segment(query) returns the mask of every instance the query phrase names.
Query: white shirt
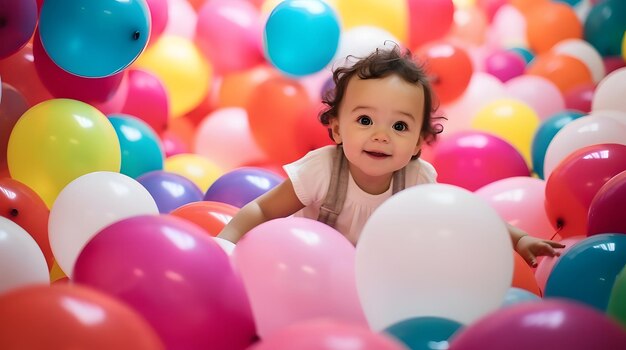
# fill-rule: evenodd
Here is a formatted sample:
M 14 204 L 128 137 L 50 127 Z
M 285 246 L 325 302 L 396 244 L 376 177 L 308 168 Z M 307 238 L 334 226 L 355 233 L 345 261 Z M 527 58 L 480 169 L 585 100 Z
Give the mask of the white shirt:
M 330 181 L 333 163 L 333 157 L 337 146 L 329 145 L 312 151 L 300 159 L 283 167 L 293 184 L 296 195 L 305 206 L 302 210 L 298 211 L 294 216 L 310 218 L 316 220 L 319 214 L 319 210 L 324 201 Z M 383 194 L 373 195 L 362 190 L 355 182 L 350 173 L 344 206 L 336 221 L 336 229 L 355 245 L 366 222 L 376 208 L 392 195 L 392 184 Z M 421 159 L 412 160 L 407 166 L 405 176 L 406 188 L 421 184 L 436 182 L 437 172 L 431 164 Z

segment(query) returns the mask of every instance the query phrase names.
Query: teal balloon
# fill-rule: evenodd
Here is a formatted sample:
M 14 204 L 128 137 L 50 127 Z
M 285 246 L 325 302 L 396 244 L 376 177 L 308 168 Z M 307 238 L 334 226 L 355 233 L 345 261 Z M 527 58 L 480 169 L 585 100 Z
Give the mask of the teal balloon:
M 626 1 L 622 0 L 605 0 L 597 3 L 590 11 L 584 23 L 584 39 L 590 43 L 599 53 L 603 57 L 621 55 L 621 51 L 622 39 L 626 30 Z
M 340 29 L 338 17 L 332 8 L 322 0 L 286 0 L 277 5 L 268 17 L 264 30 L 264 47 L 265 53 L 271 63 L 279 70 L 289 75 L 296 76 L 303 76 L 317 72 L 324 68 L 332 59 L 336 53 L 339 41 Z
M 606 233 L 592 236 L 578 242 L 562 255 L 553 268 L 547 281 L 544 293 L 544 298 L 567 298 L 594 307 L 602 312 L 606 311 L 612 288 L 617 276 L 626 264 L 626 234 Z
M 108 116 L 110 121 L 114 128 L 120 142 L 121 156 L 121 166 L 120 173 L 124 174 L 132 178 L 136 178 L 148 172 L 156 170 L 163 170 L 164 162 L 164 155 L 161 143 L 159 138 L 155 131 L 146 123 L 138 118 L 129 115 L 119 114 L 113 114 Z
M 534 135 L 531 145 L 531 159 L 534 172 L 542 179 L 544 179 L 544 162 L 547 149 L 554 136 L 566 125 L 572 121 L 586 115 L 581 112 L 572 110 L 565 110 L 554 115 L 542 122 Z
M 514 47 L 507 49 L 520 55 L 524 60 L 527 65 L 529 63 L 534 59 L 535 55 L 531 51 L 526 48 L 520 47 Z
M 582 0 L 556 0 L 553 2 L 561 2 L 569 5 L 573 7 L 579 4 Z
M 504 300 L 501 307 L 505 307 L 521 303 L 528 302 L 532 302 L 541 301 L 540 297 L 533 293 L 524 289 L 514 287 L 510 287 L 505 296 Z
M 59 67 L 72 74 L 83 77 L 99 78 L 109 76 L 119 72 L 127 67 L 137 58 L 147 45 L 150 31 L 150 13 L 145 0 L 45 0 L 41 9 L 39 24 L 39 31 L 42 44 L 48 55 Z
M 384 331 L 404 344 L 409 348 L 413 350 L 427 350 L 448 349 L 448 344 L 454 334 L 462 327 L 461 323 L 445 318 L 429 316 L 427 317 L 417 317 L 404 320 L 387 327 Z

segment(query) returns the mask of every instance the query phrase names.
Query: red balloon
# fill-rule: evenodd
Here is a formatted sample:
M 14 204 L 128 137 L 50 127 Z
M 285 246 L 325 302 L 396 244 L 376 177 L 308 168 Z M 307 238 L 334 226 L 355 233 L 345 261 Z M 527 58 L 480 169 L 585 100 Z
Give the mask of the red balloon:
M 208 232 L 211 236 L 215 237 L 236 214 L 240 210 L 237 207 L 224 203 L 212 201 L 200 201 L 189 203 L 179 207 L 169 214 L 191 221 L 201 227 Z
M 21 116 L 29 107 L 27 102 L 20 92 L 8 84 L 2 82 L 2 87 L 0 105 L 0 177 L 9 177 L 7 161 L 7 148 L 9 137 L 13 128 L 17 121 Z
M 473 68 L 471 60 L 465 50 L 458 46 L 447 42 L 435 42 L 423 46 L 418 50 L 417 54 L 420 60 L 424 62 L 427 73 L 431 78 L 431 83 L 440 102 L 445 103 L 449 103 L 462 95 L 469 83 L 473 72 Z
M 514 287 L 526 290 L 535 294 L 536 295 L 541 297 L 542 295 L 541 289 L 539 287 L 532 268 L 527 264 L 523 257 L 521 257 L 518 253 L 514 251 L 514 267 L 513 278 L 511 286 Z
M 23 95 L 29 103 L 29 107 L 46 100 L 54 98 L 41 81 L 34 65 L 33 48 L 30 42 L 16 53 L 4 59 L 0 60 L 0 74 L 3 83 L 7 83 L 11 85 Z
M 594 197 L 589 207 L 587 233 L 588 236 L 605 233 L 622 233 L 626 234 L 626 201 L 626 170 L 614 176 L 601 187 Z
M 8 178 L 0 178 L 0 215 L 16 223 L 32 236 L 43 253 L 49 269 L 51 269 L 54 259 L 49 242 L 48 235 L 48 228 L 49 210 L 44 201 L 30 188 L 24 184 L 16 180 Z
M 412 47 L 417 47 L 429 41 L 441 38 L 446 34 L 452 25 L 454 13 L 454 5 L 452 0 L 408 0 L 409 31 L 409 45 Z
M 29 349 L 33 350 L 54 349 L 122 349 L 151 350 L 164 349 L 164 345 L 149 324 L 137 313 L 125 304 L 105 294 L 83 286 L 65 283 L 58 283 L 50 286 L 40 285 L 16 289 L 0 296 L 0 349 Z
M 626 169 L 626 146 L 619 144 L 598 144 L 581 148 L 568 155 L 552 172 L 546 183 L 546 198 L 545 205 L 549 220 L 563 238 L 587 234 L 587 220 L 591 202 L 602 186 L 613 177 Z

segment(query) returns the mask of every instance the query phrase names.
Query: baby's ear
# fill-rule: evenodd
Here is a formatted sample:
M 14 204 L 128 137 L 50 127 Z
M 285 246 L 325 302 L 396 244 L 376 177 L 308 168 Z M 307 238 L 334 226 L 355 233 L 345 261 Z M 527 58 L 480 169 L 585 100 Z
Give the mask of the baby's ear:
M 333 117 L 335 118 L 330 119 L 330 124 L 329 126 L 332 133 L 332 137 L 336 144 L 340 144 L 342 143 L 342 139 L 341 134 L 339 128 L 339 121 L 337 117 Z
M 421 153 L 421 149 L 423 141 L 422 137 L 420 136 L 416 145 L 414 149 L 413 156 L 419 156 Z

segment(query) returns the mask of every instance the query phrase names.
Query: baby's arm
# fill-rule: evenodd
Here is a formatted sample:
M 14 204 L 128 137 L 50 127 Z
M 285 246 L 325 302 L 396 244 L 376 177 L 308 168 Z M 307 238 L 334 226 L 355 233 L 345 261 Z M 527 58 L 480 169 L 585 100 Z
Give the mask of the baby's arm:
M 521 255 L 530 266 L 537 267 L 536 256 L 557 256 L 561 254 L 554 248 L 564 248 L 565 246 L 557 242 L 549 240 L 543 240 L 529 235 L 521 229 L 506 223 L 515 251 Z
M 225 239 L 235 243 L 245 234 L 253 228 L 269 220 L 288 216 L 296 212 L 304 207 L 298 198 L 293 187 L 292 181 L 288 179 L 277 186 L 245 205 L 222 230 L 217 237 Z

